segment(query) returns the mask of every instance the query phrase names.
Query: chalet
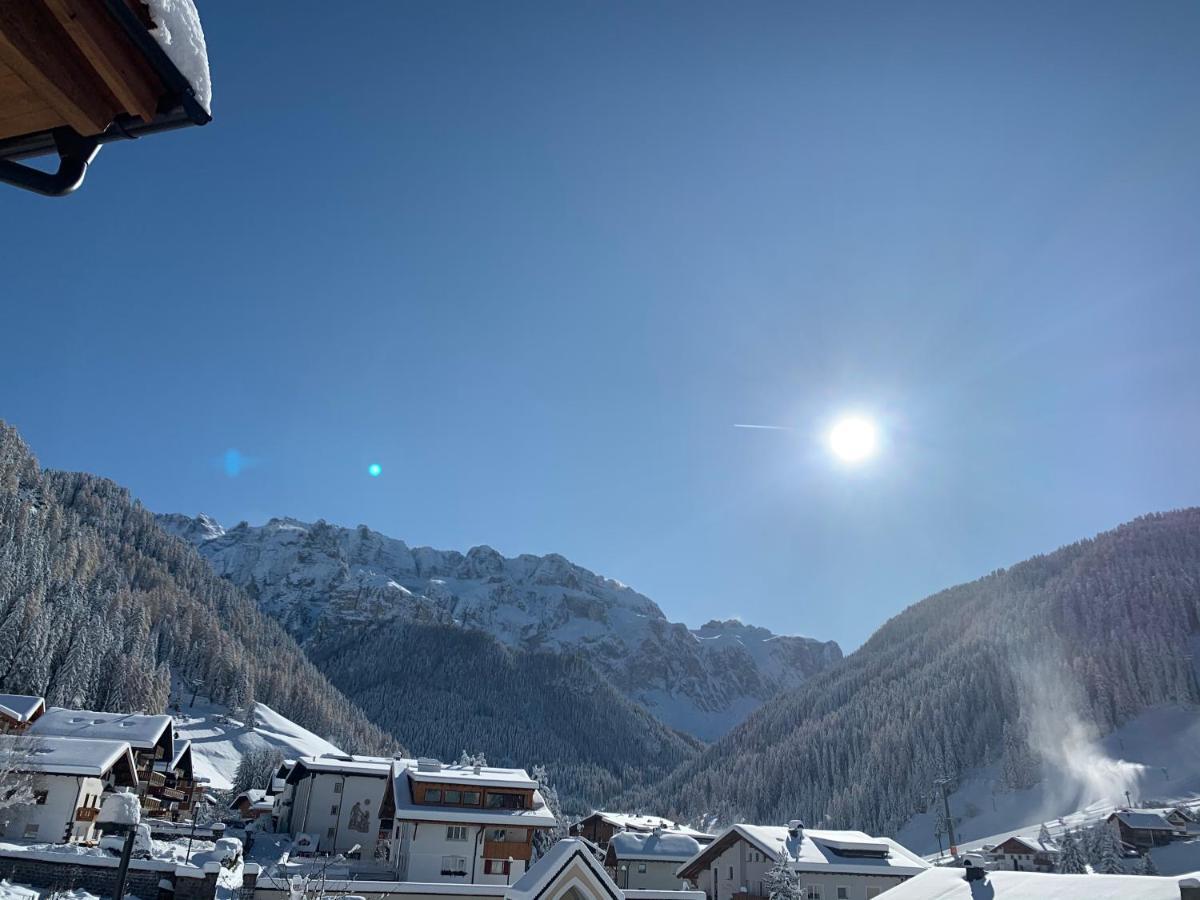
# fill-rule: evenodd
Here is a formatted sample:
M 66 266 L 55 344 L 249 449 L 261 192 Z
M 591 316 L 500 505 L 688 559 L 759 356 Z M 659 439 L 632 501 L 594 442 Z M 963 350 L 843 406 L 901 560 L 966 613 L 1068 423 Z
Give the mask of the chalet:
M 28 695 L 0 694 L 0 734 L 22 732 L 28 729 L 45 711 L 44 698 Z
M 532 856 L 532 841 L 535 831 L 555 827 L 557 820 L 546 806 L 537 785 L 524 770 L 472 765 L 446 765 L 434 759 L 395 760 L 381 811 L 380 833 L 381 855 L 400 881 L 511 885 L 522 877 Z
M 265 789 L 250 789 L 240 793 L 229 803 L 228 808 L 232 811 L 237 812 L 241 819 L 248 822 L 271 818 L 274 810 L 274 801 Z
M 798 877 L 804 900 L 868 900 L 929 868 L 929 864 L 891 839 L 871 837 L 861 832 L 806 829 L 801 822 L 793 821 L 787 827 L 735 824 L 717 836 L 715 840 L 677 870 L 677 875 L 703 890 L 709 900 L 759 900 L 768 896 L 767 875 L 783 854 Z
M 1054 872 L 1058 857 L 1058 847 L 1052 843 L 1043 843 L 1036 838 L 1030 838 L 1014 835 L 989 850 L 988 855 L 995 868 L 1022 871 Z
M 558 842 L 533 866 L 505 891 L 504 900 L 624 900 L 624 895 L 582 840 L 568 838 Z M 680 894 L 681 900 L 697 900 L 692 895 Z
M 380 807 L 392 769 L 392 760 L 387 758 L 343 755 L 298 758 L 286 776 L 284 790 L 273 803 L 279 816 L 277 829 L 292 835 L 319 855 L 345 854 L 349 860 L 370 860 L 375 857 L 380 826 Z
M 113 788 L 138 788 L 138 780 L 134 758 L 128 743 L 119 741 L 41 737 L 33 741 L 13 736 L 0 736 L 0 756 L 11 756 L 15 761 L 14 770 L 32 774 L 35 800 L 32 804 L 0 810 L 0 836 L 50 843 L 88 842 L 93 839 L 102 793 Z
M 1172 877 L 1092 874 L 1080 875 L 1011 871 L 986 872 L 977 868 L 944 867 L 929 869 L 887 892 L 886 900 L 1009 900 L 1200 900 L 1200 882 L 1193 876 L 1176 876 Z
M 694 839 L 703 845 L 711 842 L 715 836 L 658 816 L 650 815 L 637 815 L 599 811 L 595 811 L 569 826 L 571 836 L 585 838 L 604 849 L 613 835 L 619 832 L 626 831 L 647 834 L 659 829 L 685 835 Z
M 699 853 L 701 846 L 696 839 L 688 835 L 659 828 L 647 834 L 632 831 L 618 832 L 610 838 L 604 860 L 605 867 L 621 889 L 679 890 L 687 885 L 676 873 L 680 866 Z
M 173 758 L 156 761 L 153 766 L 152 781 L 152 792 L 160 801 L 158 813 L 176 821 L 193 816 L 196 804 L 204 790 L 195 777 L 191 741 L 184 740 L 175 742 Z M 163 785 L 153 786 L 157 776 L 163 777 Z
M 157 815 L 169 812 L 173 798 L 164 796 L 162 790 L 167 784 L 166 774 L 155 769 L 156 763 L 173 761 L 177 758 L 171 717 L 166 715 L 152 715 L 99 712 L 51 707 L 30 726 L 28 733 L 35 736 L 122 741 L 130 745 L 136 762 L 139 788 L 143 809 L 146 813 Z
M 1180 830 L 1159 813 L 1146 810 L 1121 809 L 1114 812 L 1105 820 L 1109 825 L 1117 827 L 1121 841 L 1130 846 L 1142 850 L 1170 843 L 1175 837 L 1180 835 Z

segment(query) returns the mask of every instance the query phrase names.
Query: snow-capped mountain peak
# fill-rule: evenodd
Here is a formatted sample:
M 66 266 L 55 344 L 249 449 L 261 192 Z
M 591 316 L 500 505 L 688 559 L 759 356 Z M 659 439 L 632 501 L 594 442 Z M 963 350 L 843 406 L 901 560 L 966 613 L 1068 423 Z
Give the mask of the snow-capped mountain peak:
M 670 622 L 655 602 L 617 581 L 600 576 L 556 554 L 506 557 L 485 544 L 463 553 L 410 545 L 362 526 L 351 528 L 275 517 L 262 526 L 239 525 L 227 531 L 208 516 L 163 515 L 161 524 L 196 547 L 219 575 L 244 588 L 303 643 L 340 624 L 384 620 L 438 622 L 482 630 L 515 648 L 581 652 L 618 688 L 668 724 L 709 739 L 725 732 L 779 688 L 794 685 L 842 657 L 837 644 L 800 637 L 783 637 L 739 621 L 710 622 L 693 632 L 682 624 Z

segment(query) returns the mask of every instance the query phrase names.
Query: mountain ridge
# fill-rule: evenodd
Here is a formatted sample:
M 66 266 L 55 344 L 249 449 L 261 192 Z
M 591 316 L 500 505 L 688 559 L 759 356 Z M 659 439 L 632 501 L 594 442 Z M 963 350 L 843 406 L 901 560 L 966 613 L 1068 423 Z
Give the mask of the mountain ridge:
M 557 554 L 504 556 L 485 544 L 462 552 L 412 546 L 361 525 L 352 528 L 277 516 L 259 527 L 243 523 L 227 531 L 208 515 L 159 514 L 160 525 L 196 547 L 218 574 L 244 589 L 301 641 L 320 640 L 326 628 L 391 620 L 447 624 L 486 631 L 508 646 L 531 650 L 581 652 L 619 690 L 670 726 L 708 740 L 720 736 L 780 689 L 797 685 L 842 657 L 837 642 L 785 635 L 733 620 L 711 620 L 695 630 L 669 620 L 656 603 L 621 582 L 597 574 Z

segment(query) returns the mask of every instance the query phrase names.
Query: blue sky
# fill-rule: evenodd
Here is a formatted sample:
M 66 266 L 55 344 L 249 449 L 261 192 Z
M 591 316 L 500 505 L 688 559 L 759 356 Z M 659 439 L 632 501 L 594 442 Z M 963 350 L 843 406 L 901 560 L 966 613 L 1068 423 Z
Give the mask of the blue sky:
M 156 511 L 209 512 L 227 524 L 282 515 L 370 526 L 415 544 L 464 549 L 485 542 L 506 553 L 554 551 L 634 586 L 689 624 L 727 616 L 856 645 L 887 617 L 931 592 L 1146 513 L 1200 502 L 1200 270 L 1200 7 L 1193 3 L 364 3 L 331 14 L 329 4 L 201 2 L 213 65 L 215 122 L 206 128 L 104 149 L 82 193 L 58 202 L 6 190 L 0 196 L 4 257 L 0 416 L 19 427 L 44 464 L 112 476 Z M 828 459 L 819 435 L 844 409 L 867 410 L 883 424 L 887 445 L 870 466 L 849 471 Z M 781 423 L 796 431 L 739 431 L 734 422 Z M 248 462 L 235 478 L 221 464 L 230 447 Z

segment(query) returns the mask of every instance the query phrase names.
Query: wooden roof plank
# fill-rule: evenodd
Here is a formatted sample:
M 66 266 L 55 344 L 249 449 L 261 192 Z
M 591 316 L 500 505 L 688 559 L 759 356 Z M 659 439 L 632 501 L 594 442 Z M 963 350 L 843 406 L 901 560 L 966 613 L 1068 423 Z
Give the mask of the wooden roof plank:
M 98 134 L 106 129 L 120 110 L 120 105 L 56 18 L 40 0 L 20 0 L 20 2 L 0 2 L 0 59 L 52 106 L 73 129 L 82 135 Z
M 163 90 L 160 80 L 145 59 L 118 29 L 111 16 L 94 0 L 43 0 L 126 111 L 138 115 L 146 122 L 151 122 L 157 111 L 158 99 Z

